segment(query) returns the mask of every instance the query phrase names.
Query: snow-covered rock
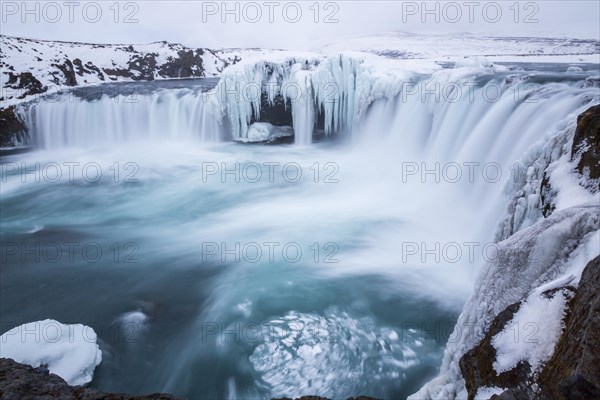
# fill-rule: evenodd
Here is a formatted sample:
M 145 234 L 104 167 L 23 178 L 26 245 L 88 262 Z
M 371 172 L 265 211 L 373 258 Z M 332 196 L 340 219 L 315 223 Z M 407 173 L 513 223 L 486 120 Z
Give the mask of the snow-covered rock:
M 97 343 L 97 335 L 91 327 L 80 324 L 69 325 L 61 323 L 55 320 L 48 319 L 41 321 L 28 323 L 9 330 L 0 337 L 0 357 L 7 358 L 36 367 L 47 364 L 49 371 L 61 377 L 71 385 L 82 385 L 91 381 L 94 370 L 102 360 L 102 353 Z
M 521 304 L 520 308 L 515 314 L 512 319 L 503 330 L 492 338 L 492 344 L 496 351 L 496 359 L 492 366 L 498 374 L 508 371 L 516 367 L 519 362 L 526 361 L 531 367 L 533 371 L 537 371 L 543 364 L 549 360 L 553 353 L 556 345 L 564 328 L 564 318 L 566 311 L 567 302 L 572 296 L 567 292 L 563 292 L 550 296 L 534 292 Z
M 2 90 L 0 97 L 0 107 L 11 105 L 22 100 L 29 100 L 42 93 L 55 92 L 69 86 L 97 85 L 106 82 L 118 82 L 145 81 L 158 79 L 179 78 L 216 77 L 228 66 L 236 63 L 246 56 L 275 52 L 270 50 L 248 49 L 226 49 L 216 50 L 205 48 L 189 48 L 180 44 L 163 41 L 140 45 L 126 44 L 98 44 L 52 41 L 29 39 L 0 35 L 0 44 L 2 48 L 0 55 L 0 66 L 2 70 L 0 77 L 0 86 Z

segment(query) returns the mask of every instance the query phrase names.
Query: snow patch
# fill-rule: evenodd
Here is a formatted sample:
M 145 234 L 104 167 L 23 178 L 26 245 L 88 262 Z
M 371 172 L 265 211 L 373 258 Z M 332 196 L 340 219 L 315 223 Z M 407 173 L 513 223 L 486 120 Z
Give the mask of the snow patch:
M 505 389 L 496 387 L 481 387 L 478 391 L 475 396 L 475 400 L 488 400 L 494 395 L 500 395 L 503 391 L 504 393 Z
M 492 344 L 496 350 L 496 360 L 493 365 L 498 374 L 511 370 L 521 361 L 527 361 L 531 366 L 533 371 L 537 370 L 552 356 L 556 345 L 564 328 L 564 318 L 567 302 L 571 296 L 566 294 L 565 291 L 560 291 L 550 298 L 535 292 L 525 300 L 513 318 L 501 332 L 492 338 Z

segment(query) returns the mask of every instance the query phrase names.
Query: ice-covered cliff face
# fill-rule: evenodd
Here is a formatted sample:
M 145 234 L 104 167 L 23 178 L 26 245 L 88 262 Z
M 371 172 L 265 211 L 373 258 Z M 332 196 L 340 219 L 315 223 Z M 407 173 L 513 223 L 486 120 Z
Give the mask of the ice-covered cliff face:
M 317 54 L 282 53 L 262 59 L 250 58 L 225 70 L 215 92 L 215 101 L 218 105 L 220 116 L 228 121 L 234 140 L 246 139 L 250 123 L 259 116 L 264 105 L 272 107 L 277 98 L 282 98 L 286 106 L 290 109 L 297 143 L 304 144 L 311 143 L 314 131 L 319 128 L 326 135 L 336 134 L 351 135 L 372 103 L 380 99 L 392 102 L 401 92 L 412 89 L 417 81 L 442 69 L 437 63 L 424 61 L 416 62 L 386 59 L 363 53 L 346 52 L 323 57 Z M 443 72 L 432 76 L 430 80 L 432 84 L 476 76 L 482 73 L 494 73 L 494 67 L 484 58 L 471 58 L 456 63 L 454 72 Z M 266 94 L 266 103 L 262 101 Z
M 588 139 L 585 151 L 574 153 L 573 137 L 577 127 L 577 114 L 570 114 L 560 130 L 531 148 L 519 163 L 522 173 L 506 187 L 509 202 L 506 213 L 499 224 L 496 237 L 502 256 L 484 265 L 479 273 L 473 293 L 463 309 L 452 335 L 455 339 L 448 342 L 439 376 L 430 382 L 410 398 L 419 399 L 462 399 L 467 397 L 460 363 L 465 353 L 478 345 L 488 331 L 493 320 L 510 305 L 520 303 L 521 308 L 511 321 L 512 337 L 497 335 L 491 343 L 495 346 L 496 358 L 492 363 L 498 374 L 515 368 L 519 361 L 527 362 L 532 369 L 529 374 L 537 375 L 554 352 L 554 348 L 564 328 L 563 316 L 569 311 L 564 297 L 555 295 L 551 298 L 542 294 L 554 289 L 578 286 L 582 272 L 587 263 L 600 254 L 600 188 L 597 182 L 577 172 L 577 165 L 584 152 L 593 153 L 598 145 L 595 136 Z M 501 393 L 504 388 L 491 388 L 481 391 L 476 398 L 487 399 L 494 393 Z M 585 113 L 598 113 L 597 105 Z
M 496 262 L 485 264 L 480 271 L 473 294 L 466 304 L 451 336 L 454 340 L 448 342 L 439 376 L 430 382 L 411 398 L 416 400 L 427 399 L 465 399 L 466 395 L 459 363 L 462 356 L 482 339 L 495 316 L 511 304 L 522 301 L 535 292 L 541 292 L 569 284 L 576 285 L 583 269 L 589 260 L 600 254 L 600 212 L 597 204 L 590 203 L 557 212 L 551 216 L 499 243 L 503 256 Z M 521 342 L 532 332 L 522 323 L 519 333 Z M 562 318 L 562 314 L 551 314 L 546 317 L 552 319 Z M 535 333 L 541 337 L 550 333 L 540 330 Z M 532 324 L 536 321 L 525 321 Z M 537 310 L 539 314 L 545 310 Z

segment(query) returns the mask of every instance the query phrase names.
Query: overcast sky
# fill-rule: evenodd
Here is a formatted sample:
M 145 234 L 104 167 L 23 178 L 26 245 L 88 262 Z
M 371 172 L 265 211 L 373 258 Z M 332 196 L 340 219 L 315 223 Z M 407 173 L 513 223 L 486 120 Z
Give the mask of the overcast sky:
M 166 1 L 99 1 L 95 2 L 58 0 L 46 2 L 27 2 L 24 7 L 22 1 L 1 1 L 1 33 L 10 35 L 44 39 L 104 43 L 144 43 L 162 40 L 182 43 L 189 46 L 220 48 L 225 47 L 251 47 L 301 49 L 311 49 L 315 44 L 346 37 L 393 31 L 421 33 L 454 33 L 459 32 L 508 36 L 564 36 L 599 40 L 600 34 L 600 2 L 596 0 L 582 1 L 470 1 L 333 1 L 258 1 L 254 2 Z

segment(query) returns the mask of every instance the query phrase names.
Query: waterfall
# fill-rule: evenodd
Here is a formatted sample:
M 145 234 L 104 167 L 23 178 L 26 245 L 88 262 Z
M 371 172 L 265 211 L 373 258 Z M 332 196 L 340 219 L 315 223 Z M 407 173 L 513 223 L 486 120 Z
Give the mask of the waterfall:
M 92 101 L 76 97 L 43 98 L 35 103 L 21 106 L 34 145 L 45 148 L 72 146 L 104 145 L 116 142 L 159 139 L 176 140 L 223 141 L 229 138 L 249 142 L 248 132 L 253 122 L 261 122 L 261 108 L 273 106 L 277 98 L 282 98 L 291 117 L 296 144 L 309 145 L 317 130 L 327 136 L 334 135 L 351 137 L 359 141 L 376 142 L 383 140 L 405 158 L 417 155 L 438 161 L 497 161 L 504 166 L 520 157 L 527 148 L 551 132 L 562 119 L 598 100 L 597 87 L 585 76 L 554 75 L 547 76 L 509 71 L 506 67 L 495 66 L 484 59 L 476 59 L 459 63 L 453 68 L 424 65 L 389 64 L 374 56 L 350 54 L 327 57 L 294 55 L 236 64 L 226 70 L 216 87 L 209 92 L 180 88 L 161 89 L 132 96 L 102 96 Z
M 105 95 L 93 101 L 71 96 L 60 96 L 56 99 L 45 98 L 30 105 L 25 105 L 21 113 L 25 118 L 25 122 L 29 129 L 32 144 L 37 147 L 54 148 L 78 146 L 84 147 L 139 140 L 178 140 L 195 139 L 203 141 L 219 141 L 224 139 L 225 135 L 223 128 L 204 94 L 185 89 L 170 89 L 148 94 L 129 96 L 118 95 L 113 97 Z
M 300 90 L 298 98 L 292 105 L 293 125 L 295 136 L 295 143 L 301 145 L 306 145 L 311 144 L 315 121 L 315 110 L 312 104 L 313 100 L 312 91 L 312 85 L 309 75 L 304 71 L 296 73 L 296 82 Z

